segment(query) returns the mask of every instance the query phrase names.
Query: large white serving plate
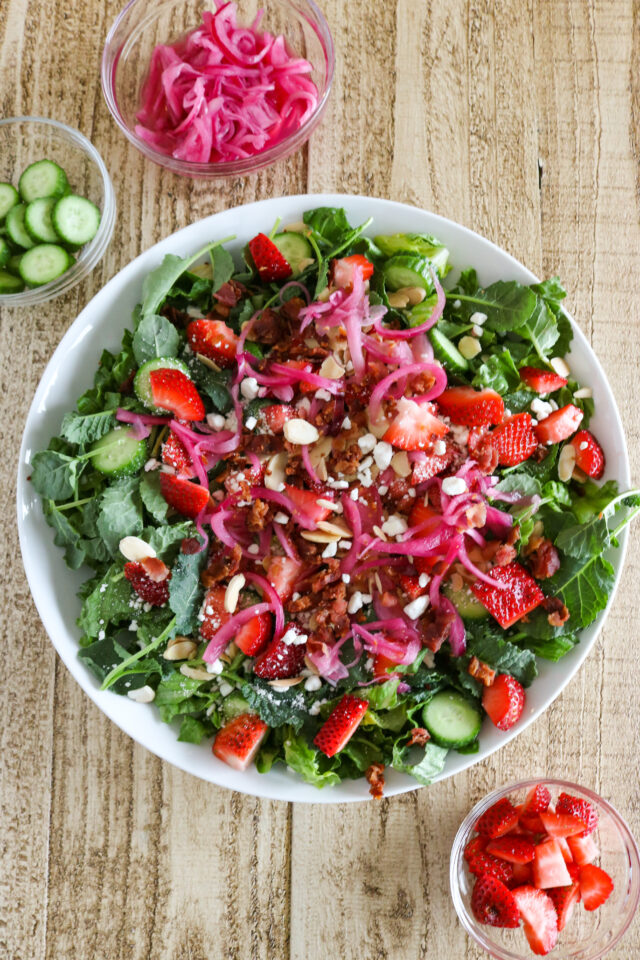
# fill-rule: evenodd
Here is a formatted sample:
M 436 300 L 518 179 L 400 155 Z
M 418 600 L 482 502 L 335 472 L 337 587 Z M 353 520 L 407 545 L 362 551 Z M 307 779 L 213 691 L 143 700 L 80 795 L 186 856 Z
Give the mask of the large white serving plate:
M 33 453 L 46 447 L 51 436 L 58 433 L 64 413 L 74 408 L 77 397 L 90 386 L 102 348 L 116 349 L 136 303 L 141 299 L 142 282 L 147 273 L 159 264 L 165 254 L 190 255 L 211 240 L 233 235 L 237 238 L 229 247 L 238 250 L 258 231 L 269 232 L 278 217 L 286 224 L 300 219 L 305 210 L 320 206 L 344 206 L 353 225 L 373 217 L 369 234 L 408 231 L 433 233 L 449 247 L 454 267 L 475 266 L 483 285 L 502 279 L 531 283 L 538 279 L 519 262 L 487 240 L 450 220 L 400 203 L 359 196 L 317 194 L 264 200 L 215 214 L 174 233 L 132 261 L 106 285 L 82 311 L 63 338 L 43 374 L 28 415 L 20 455 L 17 494 L 19 535 L 25 568 L 34 600 L 51 641 L 74 678 L 97 706 L 125 732 L 159 757 L 204 780 L 249 794 L 282 800 L 326 803 L 347 802 L 369 798 L 365 779 L 319 790 L 280 765 L 265 776 L 253 769 L 241 774 L 214 758 L 207 742 L 200 746 L 176 742 L 177 730 L 161 722 L 154 707 L 136 703 L 112 693 L 100 691 L 97 681 L 77 657 L 79 631 L 75 623 L 80 607 L 76 593 L 87 572 L 68 570 L 45 522 L 39 500 L 28 480 Z M 540 662 L 540 675 L 527 692 L 526 709 L 519 723 L 505 735 L 486 721 L 478 754 L 467 756 L 451 753 L 442 777 L 450 776 L 479 762 L 520 733 L 546 709 L 575 674 L 596 640 L 614 597 L 626 549 L 626 535 L 622 536 L 620 549 L 611 556 L 616 570 L 616 582 L 607 608 L 582 635 L 581 643 L 559 663 Z M 620 416 L 604 371 L 580 330 L 575 325 L 570 364 L 578 380 L 592 388 L 597 410 L 592 425 L 603 446 L 607 463 L 606 478 L 615 478 L 623 489 L 630 485 L 628 456 Z M 418 788 L 411 776 L 388 771 L 385 795 L 390 796 Z

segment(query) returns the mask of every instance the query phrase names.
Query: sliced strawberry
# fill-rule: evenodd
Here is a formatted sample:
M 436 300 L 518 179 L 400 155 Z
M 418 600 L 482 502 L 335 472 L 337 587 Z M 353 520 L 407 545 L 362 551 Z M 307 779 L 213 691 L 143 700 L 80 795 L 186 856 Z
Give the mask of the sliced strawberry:
M 373 667 L 373 674 L 376 679 L 389 680 L 392 675 L 389 670 L 397 665 L 397 663 L 389 658 L 378 653 L 374 658 Z
M 567 843 L 574 861 L 580 867 L 593 862 L 599 855 L 599 849 L 594 840 L 591 834 L 572 836 L 567 839 Z
M 570 875 L 573 883 L 579 881 L 580 866 L 577 863 L 573 862 L 571 863 L 567 863 L 567 869 Z
M 567 839 L 563 837 L 556 837 L 557 841 L 559 845 L 566 865 L 573 862 L 573 858 Z
M 397 406 L 397 415 L 385 433 L 383 439 L 397 448 L 410 451 L 430 448 L 434 440 L 445 435 L 448 431 L 448 427 L 434 415 L 432 405 L 427 403 L 419 404 L 407 398 L 401 398 Z
M 286 483 L 284 493 L 294 503 L 293 517 L 299 522 L 315 526 L 319 521 L 327 519 L 332 513 L 331 509 L 318 503 L 318 499 L 332 499 L 332 494 L 322 495 Z
M 334 708 L 314 739 L 315 746 L 327 756 L 331 757 L 343 749 L 356 730 L 368 708 L 368 701 L 346 694 Z
M 520 825 L 531 834 L 539 834 L 544 832 L 544 828 L 538 814 L 532 814 L 520 813 L 519 820 Z
M 170 432 L 168 438 L 162 446 L 161 458 L 163 463 L 173 468 L 180 477 L 187 479 L 193 478 L 194 472 L 192 461 L 183 443 L 174 432 Z
M 207 640 L 211 640 L 220 628 L 229 621 L 231 615 L 225 608 L 225 587 L 221 586 L 214 586 L 207 591 L 202 607 L 202 612 L 201 614 L 204 618 L 201 624 L 200 631 L 203 638 Z
M 587 911 L 592 911 L 598 908 L 608 899 L 614 888 L 613 882 L 608 874 L 601 868 L 592 864 L 588 864 L 580 868 L 579 882 L 583 905 Z
M 570 919 L 576 904 L 579 902 L 581 896 L 580 891 L 579 883 L 573 883 L 568 886 L 553 888 L 547 891 L 555 907 L 558 919 L 558 931 L 562 931 Z
M 571 879 L 567 869 L 559 842 L 554 837 L 536 845 L 533 866 L 533 885 L 540 889 L 567 885 L 571 883 Z
M 530 863 L 523 864 L 513 863 L 513 877 L 510 885 L 512 888 L 518 886 L 525 884 L 532 884 L 532 864 Z
M 576 459 L 575 460 L 576 466 L 588 476 L 594 479 L 601 479 L 605 469 L 605 458 L 602 448 L 594 436 L 587 430 L 581 430 L 576 433 L 570 441 L 575 450 Z
M 288 278 L 292 273 L 292 268 L 275 244 L 264 233 L 259 233 L 248 244 L 249 251 L 261 280 L 266 283 L 276 282 Z
M 411 480 L 412 485 L 415 486 L 439 474 L 451 464 L 455 456 L 455 450 L 452 444 L 447 444 L 445 453 L 441 454 L 427 453 L 425 459 L 413 464 L 413 468 Z
M 264 421 L 269 431 L 274 434 L 281 434 L 284 429 L 284 424 L 289 420 L 296 417 L 296 410 L 292 406 L 285 404 L 274 404 L 261 409 L 260 416 Z
M 298 675 L 303 665 L 306 648 L 306 644 L 286 644 L 280 639 L 273 639 L 255 661 L 253 667 L 254 674 L 261 678 L 270 680 L 275 679 L 284 679 Z
M 290 599 L 294 591 L 294 586 L 296 582 L 301 576 L 304 566 L 301 562 L 290 558 L 277 556 L 270 558 L 267 571 L 267 578 L 276 591 L 281 600 L 285 602 Z
M 548 789 L 543 784 L 537 784 L 526 796 L 521 813 L 525 815 L 535 814 L 546 811 L 549 807 L 551 800 L 551 795 Z
M 498 729 L 505 731 L 511 728 L 519 719 L 523 711 L 525 700 L 525 693 L 521 684 L 513 676 L 506 674 L 499 674 L 489 687 L 484 688 L 482 699 L 482 705 L 492 721 Z
M 520 379 L 531 389 L 540 394 L 549 394 L 567 385 L 568 380 L 551 371 L 529 366 L 525 366 L 519 369 Z
M 453 423 L 470 427 L 501 423 L 504 415 L 504 403 L 502 397 L 492 389 L 476 390 L 471 387 L 461 386 L 446 389 L 436 400 L 441 414 L 449 417 Z
M 432 507 L 424 502 L 424 497 L 416 498 L 409 515 L 409 524 L 411 527 L 424 525 L 421 535 L 425 535 L 438 526 L 441 522 L 441 515 Z
M 160 490 L 167 503 L 180 513 L 185 516 L 195 519 L 209 501 L 209 492 L 207 488 L 182 478 L 166 473 L 160 472 Z
M 492 840 L 505 835 L 516 825 L 518 818 L 516 809 L 508 798 L 503 798 L 498 801 L 483 814 L 475 825 L 475 829 L 477 833 Z
M 191 321 L 186 328 L 187 339 L 193 352 L 204 356 L 213 361 L 220 367 L 230 367 L 235 363 L 238 339 L 233 330 L 220 320 L 212 320 L 203 318 Z
M 569 404 L 551 413 L 534 427 L 534 432 L 539 443 L 544 444 L 555 444 L 567 439 L 573 435 L 578 428 L 583 417 L 583 412 L 573 404 Z
M 151 371 L 149 375 L 153 404 L 158 408 L 169 411 L 178 418 L 190 421 L 200 421 L 204 419 L 205 411 L 203 402 L 193 382 L 181 370 L 165 368 Z
M 493 926 L 507 928 L 516 928 L 519 924 L 519 912 L 512 893 L 500 880 L 490 876 L 483 876 L 476 881 L 471 898 L 471 908 L 475 918 L 480 923 Z
M 271 637 L 272 629 L 272 621 L 270 613 L 266 612 L 253 617 L 240 627 L 234 638 L 236 644 L 242 652 L 251 657 L 258 656 L 265 648 Z
M 490 577 L 505 587 L 494 586 L 479 580 L 471 586 L 471 590 L 476 597 L 505 630 L 518 620 L 541 604 L 545 596 L 533 578 L 518 562 L 514 561 L 506 566 L 494 566 L 490 572 Z
M 331 266 L 331 273 L 333 286 L 346 289 L 351 289 L 353 285 L 353 278 L 354 270 L 358 270 L 364 281 L 368 280 L 373 274 L 374 270 L 374 266 L 367 258 L 360 254 L 354 254 L 347 257 L 333 260 Z
M 531 862 L 534 858 L 535 852 L 535 845 L 530 841 L 514 836 L 504 836 L 490 841 L 487 845 L 487 852 L 511 863 L 523 864 Z
M 513 875 L 513 864 L 492 855 L 485 850 L 477 853 L 468 861 L 468 870 L 474 875 L 480 877 L 489 876 L 499 880 L 503 883 L 508 884 L 512 881 Z
M 165 578 L 159 581 L 151 578 L 141 562 L 127 562 L 124 566 L 124 576 L 131 583 L 132 587 L 141 600 L 154 606 L 162 606 L 169 601 L 169 581 L 171 577 L 170 571 Z
M 487 839 L 481 836 L 475 836 L 467 844 L 464 851 L 464 858 L 469 862 L 472 858 L 486 849 Z
M 512 894 L 524 926 L 524 931 L 532 951 L 537 955 L 545 955 L 550 952 L 557 943 L 558 935 L 557 916 L 553 902 L 547 893 L 532 886 L 529 885 L 513 889 Z
M 576 797 L 565 792 L 561 792 L 559 796 L 556 805 L 556 812 L 572 814 L 580 819 L 586 825 L 585 835 L 593 832 L 598 827 L 598 814 L 592 803 L 585 799 Z
M 491 433 L 491 442 L 498 455 L 498 463 L 503 466 L 514 466 L 523 462 L 529 458 L 538 445 L 538 441 L 533 431 L 532 419 L 529 413 L 524 412 L 510 417 L 496 427 Z
M 419 576 L 401 574 L 399 577 L 400 585 L 403 592 L 412 600 L 423 595 L 428 592 L 429 588 L 428 584 L 423 587 L 419 585 Z
M 544 829 L 550 837 L 569 837 L 585 833 L 585 823 L 575 815 L 546 811 L 539 814 Z
M 241 714 L 233 719 L 219 730 L 215 737 L 212 748 L 214 755 L 227 764 L 237 770 L 245 771 L 256 756 L 257 752 L 269 729 L 267 725 L 256 714 Z

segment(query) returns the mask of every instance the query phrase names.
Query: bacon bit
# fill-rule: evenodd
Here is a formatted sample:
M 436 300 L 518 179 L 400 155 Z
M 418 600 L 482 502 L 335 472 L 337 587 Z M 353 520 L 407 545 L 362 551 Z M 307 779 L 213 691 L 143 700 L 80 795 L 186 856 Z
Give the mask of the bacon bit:
M 560 560 L 558 552 L 550 540 L 545 538 L 540 540 L 536 548 L 528 553 L 528 560 L 531 571 L 533 575 L 536 579 L 546 579 L 552 576 L 560 567 Z
M 373 762 L 365 772 L 365 777 L 370 786 L 369 792 L 374 799 L 382 799 L 383 795 L 383 790 L 385 782 L 384 773 L 384 767 L 383 763 Z
M 303 299 L 299 297 L 292 297 L 283 304 L 280 309 L 280 313 L 289 321 L 293 323 L 298 321 L 300 310 L 306 305 Z
M 517 552 L 513 546 L 505 543 L 498 548 L 494 556 L 494 564 L 500 566 L 505 566 L 512 562 L 516 558 Z
M 557 597 L 546 597 L 542 604 L 543 609 L 547 612 L 549 624 L 554 627 L 561 627 L 568 620 L 570 615 L 567 606 Z
M 550 448 L 543 444 L 539 444 L 534 450 L 530 457 L 533 460 L 538 463 L 542 462 L 548 456 Z
M 294 600 L 290 600 L 285 606 L 288 613 L 294 614 L 302 612 L 309 609 L 314 605 L 314 601 L 312 597 L 308 595 L 298 597 Z
M 237 543 L 228 553 L 226 547 L 220 548 L 210 554 L 208 566 L 201 574 L 200 578 L 202 583 L 207 589 L 218 583 L 231 577 L 238 571 L 242 555 L 242 549 Z
M 141 565 L 150 579 L 155 583 L 159 583 L 167 579 L 170 574 L 169 568 L 157 557 L 148 557 L 140 561 Z
M 484 686 L 488 687 L 492 685 L 495 679 L 496 671 L 487 664 L 479 660 L 477 657 L 473 656 L 468 667 L 468 673 L 474 678 L 480 681 Z
M 282 340 L 285 334 L 285 327 L 282 319 L 273 309 L 266 307 L 254 321 L 251 330 L 251 338 L 259 342 L 269 345 L 273 345 Z
M 249 512 L 247 522 L 247 526 L 250 531 L 255 533 L 263 531 L 267 523 L 270 512 L 270 505 L 265 501 L 257 499 L 252 502 Z
M 429 732 L 424 728 L 417 727 L 412 730 L 410 739 L 407 744 L 407 747 L 418 746 L 425 746 L 427 742 L 431 739 Z
M 436 613 L 434 620 L 426 623 L 422 621 L 421 629 L 424 643 L 433 653 L 437 652 L 448 637 L 450 632 L 451 626 L 455 619 L 455 614 L 448 612 L 443 613 Z
M 186 327 L 192 318 L 185 312 L 175 307 L 169 305 L 165 305 L 159 310 L 160 314 L 166 318 L 177 327 Z
M 512 545 L 516 543 L 520 538 L 520 533 L 521 533 L 519 525 L 514 525 L 510 530 L 506 538 L 506 542 L 508 545 Z

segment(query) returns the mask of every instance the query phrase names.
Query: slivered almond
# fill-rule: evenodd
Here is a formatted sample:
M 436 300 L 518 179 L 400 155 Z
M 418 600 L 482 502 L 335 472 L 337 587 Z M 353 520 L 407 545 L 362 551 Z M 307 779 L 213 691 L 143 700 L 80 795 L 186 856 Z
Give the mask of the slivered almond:
M 574 398 L 581 399 L 591 398 L 593 395 L 591 387 L 582 387 L 574 392 Z
M 335 512 L 340 512 L 340 504 L 330 500 L 322 498 L 315 500 L 318 505 L 331 510 Z
M 231 578 L 225 592 L 224 601 L 224 608 L 228 613 L 233 614 L 236 610 L 241 590 L 245 587 L 246 579 L 242 573 L 238 573 Z
M 379 540 L 386 542 L 387 538 L 385 534 L 382 530 L 377 524 L 372 527 L 374 533 Z
M 303 677 L 294 677 L 290 678 L 285 678 L 268 681 L 269 685 L 276 689 L 286 689 L 295 685 L 302 683 L 304 679 Z
M 193 667 L 184 664 L 180 666 L 180 673 L 188 678 L 196 680 L 209 681 L 212 679 L 213 675 L 207 672 L 207 670 L 203 668 Z
M 214 371 L 219 372 L 221 369 L 213 360 L 206 356 L 200 353 L 197 353 L 196 356 L 204 365 L 208 367 Z
M 374 577 L 376 584 L 377 589 L 379 593 L 383 593 L 383 588 L 382 586 L 381 579 L 378 572 L 376 570 L 374 573 Z
M 315 468 L 316 474 L 319 480 L 323 482 L 328 481 L 328 473 L 325 459 L 321 458 L 318 462 Z
M 576 452 L 574 446 L 569 443 L 564 446 L 558 460 L 558 476 L 561 481 L 567 483 L 572 477 L 576 462 Z
M 404 451 L 399 451 L 392 457 L 391 466 L 395 473 L 399 476 L 405 478 L 411 475 L 412 471 L 411 465 L 410 465 L 407 453 Z
M 196 656 L 197 648 L 196 643 L 189 639 L 181 636 L 177 636 L 170 642 L 163 654 L 163 658 L 170 661 L 175 661 L 192 659 Z
M 298 445 L 307 445 L 315 443 L 319 438 L 320 434 L 316 426 L 308 421 L 301 418 L 293 418 L 285 422 L 284 427 L 284 437 L 291 443 Z
M 328 379 L 340 379 L 345 375 L 345 370 L 332 355 L 328 355 L 324 360 L 319 370 L 319 375 Z
M 119 549 L 126 560 L 133 562 L 139 562 L 144 559 L 149 558 L 156 558 L 156 551 L 144 540 L 136 536 L 127 536 L 119 541 Z
M 285 480 L 285 470 L 288 460 L 288 456 L 286 451 L 281 451 L 273 456 L 269 459 L 265 473 L 264 484 L 268 489 L 278 491 Z
M 330 533 L 323 531 L 305 531 L 300 532 L 302 537 L 310 542 L 328 544 L 326 543 L 336 542 L 341 539 L 341 535 Z
M 155 691 L 149 685 L 144 685 L 144 686 L 128 691 L 127 696 L 132 700 L 139 703 L 148 703 L 153 701 L 155 697 Z
M 323 531 L 336 534 L 338 537 L 350 539 L 353 537 L 353 533 L 345 524 L 331 521 L 321 520 L 317 522 L 317 528 Z

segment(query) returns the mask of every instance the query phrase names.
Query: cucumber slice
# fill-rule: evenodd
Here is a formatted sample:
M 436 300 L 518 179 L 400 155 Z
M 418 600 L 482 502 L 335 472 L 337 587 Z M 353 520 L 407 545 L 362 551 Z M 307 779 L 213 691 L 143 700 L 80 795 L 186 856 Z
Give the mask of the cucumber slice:
M 13 254 L 6 265 L 6 269 L 8 272 L 21 279 L 20 275 L 19 266 L 21 259 L 23 255 L 21 252 L 17 254 Z
M 463 356 L 451 340 L 437 330 L 437 326 L 428 331 L 428 335 L 433 347 L 434 352 L 434 356 L 444 364 L 446 368 L 452 372 L 463 372 L 469 369 L 468 361 Z
M 407 287 L 419 287 L 425 290 L 429 295 L 433 290 L 433 284 L 430 271 L 430 263 L 428 259 L 422 257 L 406 255 L 396 255 L 386 261 L 382 269 L 383 274 L 387 288 L 393 291 Z
M 481 712 L 465 697 L 461 693 L 451 690 L 445 690 L 436 694 L 423 709 L 423 721 L 433 740 L 437 745 L 448 748 L 457 748 L 465 746 L 476 739 L 481 727 L 483 718 Z
M 307 239 L 303 234 L 293 231 L 276 234 L 272 239 L 272 241 L 290 265 L 294 276 L 299 275 L 304 269 L 306 265 L 300 266 L 302 262 L 309 259 L 314 260 L 314 255 L 311 245 Z
M 22 279 L 30 286 L 39 286 L 50 282 L 65 273 L 74 261 L 70 255 L 63 247 L 52 244 L 39 244 L 22 255 L 19 268 Z
M 120 477 L 132 475 L 142 468 L 147 458 L 147 445 L 145 440 L 137 440 L 131 436 L 130 430 L 125 427 L 115 427 L 101 438 L 93 443 L 89 449 L 94 467 L 103 474 L 113 477 Z
M 12 252 L 8 242 L 3 238 L 0 237 L 0 267 L 5 267 L 9 262 L 12 256 Z
M 458 590 L 453 590 L 449 584 L 445 584 L 443 588 L 443 592 L 451 601 L 457 609 L 461 617 L 466 620 L 479 620 L 489 617 L 489 612 L 477 598 L 473 594 L 468 587 L 464 586 Z
M 67 243 L 75 247 L 81 246 L 93 239 L 99 228 L 101 216 L 99 208 L 87 199 L 74 194 L 70 194 L 59 199 L 54 207 L 52 215 L 53 226 L 59 237 Z
M 151 410 L 161 414 L 166 414 L 167 411 L 154 407 L 149 374 L 153 371 L 161 369 L 175 369 L 183 372 L 186 376 L 190 376 L 188 368 L 186 364 L 180 360 L 168 357 L 166 358 L 158 358 L 152 359 L 144 363 L 138 370 L 134 379 L 134 390 L 139 400 Z
M 11 208 L 18 204 L 20 200 L 18 192 L 14 186 L 7 182 L 0 182 L 0 220 L 4 219 Z
M 236 690 L 225 697 L 222 703 L 222 709 L 226 720 L 231 720 L 240 715 L 246 713 L 251 712 L 249 704 Z
M 11 208 L 7 215 L 5 223 L 7 234 L 14 244 L 26 250 L 32 248 L 35 244 L 27 232 L 24 221 L 26 209 L 26 204 L 18 204 Z
M 19 179 L 19 192 L 24 202 L 29 203 L 39 198 L 48 197 L 60 197 L 69 192 L 70 188 L 65 172 L 60 166 L 49 160 L 44 159 L 35 162 L 26 168 Z
M 24 225 L 31 238 L 37 243 L 51 243 L 58 244 L 60 239 L 53 226 L 51 214 L 56 203 L 56 198 L 38 198 L 27 205 L 24 217 Z
M 4 270 L 0 269 L 0 295 L 20 293 L 24 288 L 24 283 L 21 278 L 14 275 Z
M 375 237 L 374 241 L 384 255 L 388 257 L 393 257 L 398 254 L 409 254 L 427 258 L 434 266 L 441 278 L 452 268 L 448 265 L 449 251 L 440 241 L 430 235 L 411 233 L 403 234 L 399 233 L 391 235 L 380 235 Z

